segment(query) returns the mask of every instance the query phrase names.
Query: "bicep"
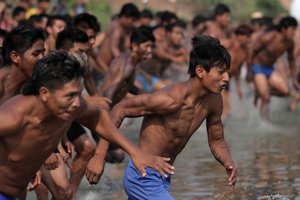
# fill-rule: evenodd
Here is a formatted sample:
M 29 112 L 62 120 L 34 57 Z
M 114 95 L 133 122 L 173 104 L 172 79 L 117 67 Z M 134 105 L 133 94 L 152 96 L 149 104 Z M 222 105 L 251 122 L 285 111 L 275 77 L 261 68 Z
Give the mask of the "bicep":
M 168 94 L 167 94 L 160 92 L 156 92 L 151 94 L 147 94 L 137 95 L 131 98 L 125 99 L 115 106 L 112 112 L 119 109 L 123 111 L 126 118 L 127 117 L 137 117 L 146 115 L 157 114 L 165 114 L 173 112 L 177 110 L 180 106 L 177 101 L 173 97 Z
M 214 104 L 214 108 L 210 114 L 208 116 L 206 120 L 208 137 L 210 143 L 211 142 L 215 140 L 222 139 L 224 138 L 222 121 L 221 118 L 223 107 L 222 98 L 219 98 Z
M 12 135 L 18 133 L 23 126 L 22 119 L 22 115 L 12 111 L 10 111 L 7 109 L 0 109 L 0 122 L 1 120 L 0 127 L 0 137 L 4 137 Z

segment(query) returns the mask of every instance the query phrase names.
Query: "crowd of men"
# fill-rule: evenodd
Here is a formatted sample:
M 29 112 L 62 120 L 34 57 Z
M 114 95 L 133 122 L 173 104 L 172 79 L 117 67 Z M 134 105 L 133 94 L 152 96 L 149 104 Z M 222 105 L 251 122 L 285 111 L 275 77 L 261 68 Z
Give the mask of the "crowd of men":
M 229 176 L 228 183 L 231 188 L 235 186 L 237 171 L 224 138 L 222 121 L 227 120 L 230 113 L 230 78 L 234 77 L 236 85 L 236 92 L 240 99 L 244 98 L 241 72 L 243 68 L 247 70 L 246 82 L 253 91 L 254 106 L 259 106 L 262 120 L 269 121 L 269 108 L 271 96 L 288 96 L 292 95 L 290 109 L 296 111 L 300 98 L 299 89 L 300 77 L 295 60 L 300 57 L 300 46 L 296 39 L 297 23 L 295 18 L 288 16 L 277 19 L 266 17 L 252 18 L 249 23 L 235 24 L 231 22 L 229 6 L 222 4 L 215 5 L 212 16 L 198 15 L 191 21 L 191 27 L 174 13 L 167 11 L 158 12 L 154 15 L 149 9 L 139 10 L 137 6 L 131 3 L 124 4 L 118 14 L 114 16 L 104 32 L 95 16 L 86 12 L 85 1 L 78 1 L 72 15 L 68 15 L 63 6 L 58 3 L 50 16 L 48 12 L 50 0 L 37 0 L 33 6 L 27 1 L 21 0 L 16 2 L 10 16 L 3 15 L 0 22 L 1 53 L 0 84 L 0 193 L 0 199 L 26 199 L 26 191 L 35 189 L 38 199 L 48 199 L 49 190 L 54 199 L 75 199 L 84 174 L 91 184 L 97 184 L 103 173 L 105 162 L 118 163 L 124 161 L 124 149 L 132 158 L 124 174 L 124 187 L 129 199 L 175 199 L 169 194 L 170 180 L 174 172 L 173 163 L 192 135 L 206 119 L 209 146 L 214 156 L 225 168 Z M 138 148 L 118 131 L 125 117 L 132 118 L 144 116 L 140 134 Z M 92 138 L 84 127 L 90 129 Z M 5 13 L 5 5 L 1 13 Z M 66 167 L 70 168 L 70 176 Z M 84 88 L 86 93 L 82 94 Z

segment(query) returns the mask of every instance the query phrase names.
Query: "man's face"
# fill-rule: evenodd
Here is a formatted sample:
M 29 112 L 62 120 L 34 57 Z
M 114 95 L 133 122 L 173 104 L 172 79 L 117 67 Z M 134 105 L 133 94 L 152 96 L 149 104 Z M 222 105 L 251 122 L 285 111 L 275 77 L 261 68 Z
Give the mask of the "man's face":
M 79 42 L 75 42 L 73 45 L 73 47 L 68 50 L 68 52 L 78 54 L 86 61 L 88 60 L 87 53 L 88 48 L 89 50 L 89 46 L 88 42 L 86 43 Z
M 230 14 L 231 13 L 227 12 L 221 15 L 217 16 L 217 19 L 219 23 L 222 27 L 227 27 L 230 23 L 231 19 Z
M 247 46 L 249 43 L 251 39 L 251 36 L 249 35 L 237 35 L 237 39 L 241 45 L 242 46 Z
M 211 68 L 209 72 L 207 72 L 203 69 L 204 70 L 203 73 L 202 81 L 204 88 L 213 93 L 221 93 L 222 91 L 228 83 L 229 79 L 229 76 L 227 67 L 225 65 L 221 67 L 219 66 L 215 66 Z
M 81 94 L 83 87 L 83 80 L 84 79 L 80 78 L 78 79 L 74 79 L 69 82 L 64 84 L 63 87 L 62 87 L 51 92 L 49 91 L 48 90 L 47 105 L 52 114 L 61 119 L 66 121 L 72 119 L 70 118 L 75 116 L 74 115 L 80 106 L 81 105 L 81 101 L 82 99 Z
M 180 46 L 182 43 L 183 36 L 184 32 L 184 29 L 180 27 L 176 26 L 175 26 L 171 32 L 168 32 L 168 35 L 172 44 L 176 46 Z
M 296 32 L 296 27 L 288 26 L 290 27 L 288 27 L 285 29 L 283 29 L 283 32 L 286 38 L 290 40 L 293 40 Z
M 91 28 L 83 30 L 87 35 L 89 39 L 89 43 L 88 41 L 89 45 L 89 48 L 92 48 L 96 41 L 96 37 L 97 35 L 95 31 L 92 29 Z
M 58 33 L 60 32 L 66 27 L 66 23 L 62 20 L 55 20 L 53 26 L 48 28 L 47 30 L 52 37 L 56 38 Z
M 45 49 L 44 41 L 42 40 L 37 40 L 32 46 L 32 47 L 25 51 L 23 55 L 24 56 L 20 56 L 20 60 L 18 64 L 18 67 L 28 75 L 28 77 L 30 77 L 32 73 L 33 69 L 33 67 L 37 61 L 41 59 L 44 55 Z
M 122 21 L 122 25 L 126 28 L 130 28 L 134 27 L 134 25 L 136 21 L 137 20 L 132 17 L 127 17 L 123 16 Z
M 152 53 L 153 43 L 152 41 L 148 41 L 143 43 L 142 43 L 137 46 L 137 50 L 140 60 L 144 61 L 150 59 L 152 57 Z

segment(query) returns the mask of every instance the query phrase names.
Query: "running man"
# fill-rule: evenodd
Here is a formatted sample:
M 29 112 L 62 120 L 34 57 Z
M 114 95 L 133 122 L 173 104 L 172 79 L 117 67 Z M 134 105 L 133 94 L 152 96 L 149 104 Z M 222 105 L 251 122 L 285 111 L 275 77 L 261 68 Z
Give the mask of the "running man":
M 99 94 L 112 100 L 111 106 L 113 106 L 123 99 L 129 91 L 130 87 L 134 86 L 135 74 L 136 70 L 139 63 L 148 59 L 151 57 L 152 49 L 155 39 L 151 31 L 144 28 L 140 28 L 132 32 L 131 39 L 131 46 L 129 51 L 123 53 L 113 60 L 110 66 L 109 70 L 104 79 L 103 83 L 100 88 Z M 112 163 L 119 163 L 123 161 L 125 156 L 123 150 L 117 146 L 111 144 L 109 152 L 105 155 L 106 151 L 102 151 L 101 148 L 108 147 L 108 142 L 102 139 L 98 143 L 98 148 L 94 156 L 90 161 L 87 168 L 87 172 L 95 173 L 95 177 L 90 177 L 92 178 L 87 180 L 92 184 L 97 184 L 100 179 L 105 163 L 98 162 L 99 159 L 103 160 L 105 156 L 105 161 Z
M 256 41 L 254 41 L 250 48 L 248 64 L 248 68 L 249 73 L 253 73 L 254 78 L 254 82 L 256 89 L 257 94 L 255 98 L 255 106 L 258 96 L 261 100 L 260 111 L 262 117 L 264 121 L 269 121 L 269 106 L 271 95 L 284 96 L 290 96 L 290 89 L 287 81 L 281 73 L 274 69 L 274 64 L 279 57 L 284 53 L 287 52 L 292 82 L 295 88 L 299 90 L 299 84 L 297 80 L 297 75 L 295 62 L 294 57 L 294 37 L 297 26 L 297 22 L 295 18 L 289 16 L 281 18 L 281 19 L 278 25 L 278 29 L 276 30 L 270 31 L 265 34 L 258 37 Z
M 81 95 L 82 87 L 82 80 L 84 73 L 84 68 L 80 62 L 74 57 L 64 52 L 53 52 L 36 63 L 33 71 L 32 76 L 22 90 L 22 94 L 14 97 L 3 104 L 0 108 L 0 118 L 2 122 L 0 126 L 0 164 L 0 194 L 3 199 L 13 199 L 20 196 L 26 189 L 29 182 L 34 176 L 44 162 L 57 146 L 63 136 L 69 128 L 72 122 L 76 120 L 93 130 L 102 137 L 116 143 L 126 150 L 133 158 L 141 173 L 145 176 L 146 174 L 144 167 L 148 166 L 158 170 L 161 174 L 165 174 L 164 171 L 172 173 L 173 166 L 165 162 L 166 158 L 162 158 L 145 153 L 139 149 L 123 136 L 113 124 L 107 111 L 102 107 L 95 107 L 87 103 Z
M 206 119 L 209 146 L 214 156 L 225 168 L 229 176 L 228 182 L 230 187 L 234 186 L 236 181 L 237 171 L 228 149 L 227 143 L 225 142 L 221 117 L 223 107 L 222 102 L 221 92 L 227 85 L 229 78 L 228 72 L 230 64 L 230 56 L 225 47 L 220 44 L 219 40 L 208 36 L 201 36 L 193 38 L 193 48 L 190 54 L 189 72 L 190 77 L 187 81 L 174 84 L 151 94 L 145 94 L 122 100 L 121 102 L 114 106 L 110 114 L 115 125 L 119 127 L 125 117 L 144 117 L 140 133 L 139 146 L 142 150 L 152 154 L 171 158 L 171 163 L 173 164 L 177 156 L 183 149 L 190 138 Z M 153 200 L 160 199 L 175 199 L 169 194 L 170 180 L 170 174 L 166 173 L 164 177 L 148 168 L 148 175 L 142 178 L 138 173 L 131 160 L 124 174 L 123 184 L 129 200 L 134 199 L 149 199 Z

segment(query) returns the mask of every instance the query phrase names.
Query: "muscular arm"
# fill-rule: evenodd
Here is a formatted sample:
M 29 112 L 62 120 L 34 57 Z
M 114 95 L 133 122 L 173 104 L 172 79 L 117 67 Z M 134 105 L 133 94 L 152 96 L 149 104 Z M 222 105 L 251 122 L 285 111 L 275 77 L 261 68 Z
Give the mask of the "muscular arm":
M 101 94 L 105 97 L 109 98 L 109 99 L 113 100 L 113 98 L 120 88 L 124 79 L 124 63 L 122 63 L 117 60 L 112 63 L 109 71 L 106 75 L 103 83 L 99 90 L 100 94 Z
M 0 121 L 1 119 L 0 128 L 0 137 L 6 137 L 11 136 L 18 133 L 22 128 L 23 124 L 23 119 L 22 114 L 17 111 L 10 106 L 6 105 L 8 104 L 3 104 L 0 108 Z
M 112 36 L 110 41 L 111 45 L 111 51 L 114 57 L 115 57 L 119 56 L 121 52 L 119 48 L 120 40 L 122 36 L 123 29 L 120 27 L 117 28 L 113 31 Z
M 221 95 L 217 97 L 213 97 L 216 98 L 212 101 L 213 105 L 211 107 L 213 108 L 211 113 L 209 115 L 206 120 L 207 126 L 208 140 L 209 146 L 214 156 L 225 168 L 229 174 L 230 176 L 229 180 L 229 184 L 230 186 L 234 186 L 236 179 L 236 171 L 234 163 L 232 159 L 226 142 L 224 138 L 223 125 L 222 126 L 221 116 L 223 108 Z

